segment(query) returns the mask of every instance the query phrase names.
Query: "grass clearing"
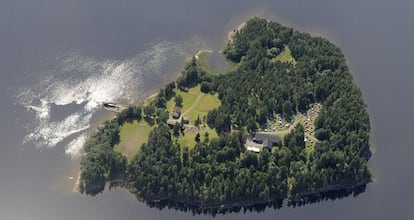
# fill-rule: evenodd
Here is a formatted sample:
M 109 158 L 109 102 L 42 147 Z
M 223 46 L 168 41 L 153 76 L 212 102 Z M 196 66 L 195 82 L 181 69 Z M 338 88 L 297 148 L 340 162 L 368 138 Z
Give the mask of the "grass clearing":
M 120 129 L 120 143 L 114 146 L 114 150 L 123 154 L 127 156 L 128 160 L 131 160 L 135 154 L 139 151 L 143 143 L 147 142 L 149 133 L 154 128 L 143 120 L 139 122 L 135 120 L 132 122 L 127 122 L 122 125 Z
M 188 128 L 194 127 L 194 123 L 199 115 L 201 121 L 203 117 L 207 115 L 209 111 L 220 106 L 221 102 L 218 97 L 218 94 L 208 94 L 202 93 L 200 89 L 200 84 L 186 92 L 176 89 L 174 90 L 176 95 L 180 95 L 183 97 L 183 101 L 182 116 L 187 116 L 190 120 L 190 125 L 185 126 Z M 186 146 L 190 148 L 194 147 L 196 144 L 195 138 L 198 132 L 200 135 L 200 140 L 203 141 L 205 137 L 205 133 L 208 132 L 210 139 L 219 137 L 216 131 L 204 125 L 200 125 L 200 127 L 193 132 L 186 132 L 185 135 L 181 135 L 176 139 L 180 145 L 182 147 Z M 167 102 L 167 110 L 171 112 L 175 105 L 174 97 L 171 100 Z
M 294 65 L 296 65 L 297 61 L 292 57 L 291 52 L 291 51 L 287 45 L 285 45 L 283 51 L 272 60 L 275 61 L 286 62 L 290 62 Z
M 200 85 L 190 89 L 188 92 L 184 92 L 177 89 L 174 90 L 177 95 L 181 95 L 183 98 L 183 102 L 182 115 L 189 117 L 191 124 L 197 119 L 197 115 L 202 120 L 205 115 L 206 116 L 209 111 L 220 106 L 221 102 L 218 97 L 218 94 L 208 94 L 202 93 L 200 89 Z M 167 110 L 171 113 L 175 105 L 174 97 L 171 100 L 167 102 Z
M 210 95 L 212 94 L 202 94 L 198 101 L 199 102 L 194 103 L 194 104 L 190 110 L 185 115 L 189 117 L 190 121 L 194 122 L 197 118 L 198 115 L 202 121 L 204 116 L 206 116 L 209 111 L 220 106 L 221 103 L 218 97 L 218 94 Z
M 179 95 L 183 98 L 183 103 L 182 112 L 184 112 L 188 110 L 193 104 L 197 99 L 199 95 L 201 95 L 200 87 L 198 86 L 196 87 L 191 89 L 187 92 L 184 92 L 178 89 L 174 89 L 174 91 L 176 94 L 176 96 Z M 168 111 L 171 113 L 175 105 L 174 96 L 172 99 L 167 102 L 166 106 Z
M 217 132 L 213 129 L 212 129 L 207 126 L 206 127 L 200 126 L 200 128 L 197 132 L 191 133 L 185 133 L 185 135 L 180 135 L 177 139 L 178 142 L 182 148 L 186 146 L 189 148 L 193 148 L 196 144 L 195 138 L 197 134 L 198 133 L 200 133 L 200 139 L 202 142 L 205 138 L 205 133 L 208 132 L 209 134 L 209 139 L 217 138 L 218 136 Z

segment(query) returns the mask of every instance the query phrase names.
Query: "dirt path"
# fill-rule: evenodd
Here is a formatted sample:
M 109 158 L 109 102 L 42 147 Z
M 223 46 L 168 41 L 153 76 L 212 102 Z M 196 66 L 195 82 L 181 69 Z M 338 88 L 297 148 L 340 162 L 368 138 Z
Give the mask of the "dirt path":
M 196 104 L 198 104 L 198 103 L 202 96 L 203 98 L 204 94 L 199 94 L 196 100 L 190 108 L 188 109 L 183 113 L 182 113 L 181 117 L 185 115 L 193 109 Z M 194 94 L 193 92 L 192 94 Z

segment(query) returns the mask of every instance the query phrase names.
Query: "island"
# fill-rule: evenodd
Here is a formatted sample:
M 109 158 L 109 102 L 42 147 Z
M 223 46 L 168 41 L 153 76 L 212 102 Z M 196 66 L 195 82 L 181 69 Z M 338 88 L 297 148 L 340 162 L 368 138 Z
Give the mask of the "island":
M 164 206 L 204 211 L 209 210 L 227 210 L 261 204 L 280 207 L 284 199 L 291 204 L 304 203 L 338 192 L 345 192 L 344 196 L 358 193 L 372 180 L 367 164 L 370 155 L 369 142 L 370 122 L 360 89 L 355 85 L 341 49 L 322 37 L 314 37 L 272 21 L 254 17 L 234 32 L 223 53 L 230 64 L 227 72 L 215 72 L 202 59 L 210 51 L 202 51 L 190 59 L 176 81 L 168 84 L 152 97 L 140 105 L 129 106 L 117 114 L 115 118 L 107 121 L 87 140 L 81 162 L 80 191 L 89 194 L 95 194 L 103 191 L 107 183 L 127 188 L 141 200 L 155 206 Z

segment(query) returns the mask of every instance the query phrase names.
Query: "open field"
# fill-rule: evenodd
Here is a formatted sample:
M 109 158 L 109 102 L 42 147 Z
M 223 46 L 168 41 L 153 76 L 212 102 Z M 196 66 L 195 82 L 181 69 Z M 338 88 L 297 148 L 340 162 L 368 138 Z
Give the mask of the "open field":
M 139 122 L 135 120 L 131 123 L 127 122 L 122 125 L 120 131 L 120 143 L 114 146 L 114 150 L 119 152 L 127 156 L 128 160 L 132 159 L 134 155 L 138 152 L 141 147 L 143 143 L 147 142 L 149 134 L 153 127 L 148 124 L 145 120 Z
M 274 58 L 274 61 L 287 62 L 291 62 L 295 65 L 297 63 L 295 59 L 292 57 L 291 52 L 288 46 L 285 45 L 284 50 L 278 55 Z
M 183 99 L 183 103 L 182 112 L 184 112 L 188 110 L 196 101 L 198 97 L 202 94 L 199 86 L 196 87 L 191 89 L 187 92 L 184 92 L 178 89 L 174 89 L 174 93 L 175 91 L 176 95 L 180 95 Z M 174 96 L 172 99 L 167 102 L 166 106 L 168 111 L 171 113 L 175 105 Z
M 184 136 L 180 134 L 180 135 L 177 140 L 181 147 L 188 146 L 186 147 L 191 148 L 195 146 L 196 144 L 195 138 L 198 132 L 199 134 L 200 132 L 200 139 L 202 142 L 205 138 L 205 133 L 208 132 L 209 134 L 209 139 L 217 138 L 218 136 L 217 132 L 213 129 L 212 129 L 207 126 L 200 125 L 200 127 L 198 130 L 198 131 L 186 133 L 185 134 Z
M 202 121 L 204 116 L 206 116 L 209 111 L 220 106 L 221 102 L 218 98 L 218 94 L 210 95 L 212 94 L 202 94 L 199 99 L 198 102 L 194 103 L 194 104 L 191 109 L 187 109 L 190 110 L 184 114 L 188 116 L 190 120 L 190 121 L 194 122 L 197 118 L 198 115 Z
M 183 98 L 183 102 L 182 115 L 189 117 L 191 123 L 193 123 L 197 118 L 198 115 L 202 121 L 204 116 L 206 116 L 209 111 L 220 106 L 221 102 L 220 101 L 217 94 L 211 95 L 213 94 L 206 94 L 201 92 L 200 86 L 195 86 L 197 87 L 191 88 L 188 92 L 184 92 L 177 89 L 173 91 L 175 91 L 176 95 L 181 95 Z M 171 100 L 167 102 L 167 110 L 172 112 L 175 104 L 173 97 Z

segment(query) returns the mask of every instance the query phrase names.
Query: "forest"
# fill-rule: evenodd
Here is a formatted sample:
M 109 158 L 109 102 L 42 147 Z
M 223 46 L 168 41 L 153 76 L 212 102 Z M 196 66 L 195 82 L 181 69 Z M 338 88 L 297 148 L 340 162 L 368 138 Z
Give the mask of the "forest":
M 201 208 L 221 208 L 250 205 L 269 202 L 280 199 L 299 200 L 311 195 L 334 190 L 350 189 L 369 183 L 371 178 L 367 163 L 370 156 L 369 143 L 370 122 L 361 91 L 354 83 L 342 51 L 326 39 L 299 32 L 272 21 L 255 17 L 247 21 L 242 29 L 236 31 L 223 53 L 228 60 L 237 63 L 237 67 L 224 74 L 211 76 L 198 66 L 196 58 L 190 60 L 176 81 L 166 85 L 152 102 L 145 106 L 132 106 L 122 112 L 114 119 L 105 123 L 87 141 L 81 164 L 81 192 L 92 193 L 102 192 L 105 182 L 122 178 L 131 191 L 148 202 L 170 201 L 174 204 L 184 204 Z M 172 130 L 166 123 L 170 113 L 166 108 L 166 101 L 175 98 L 174 88 L 193 87 L 201 84 L 201 92 L 218 94 L 221 105 L 207 114 L 205 124 L 216 130 L 220 137 L 210 139 L 207 133 L 203 139 L 197 138 L 195 146 L 181 146 L 174 137 L 181 126 L 175 126 Z M 313 103 L 322 103 L 322 109 L 315 121 L 315 137 L 319 140 L 311 154 L 305 153 L 304 128 L 300 123 L 288 134 L 283 137 L 282 143 L 256 153 L 246 150 L 245 142 L 248 135 L 254 133 L 277 114 L 289 120 L 307 111 Z M 150 132 L 148 140 L 130 162 L 122 154 L 113 151 L 113 147 L 119 140 L 119 128 L 126 120 L 143 120 L 150 117 L 157 119 L 155 128 Z M 289 48 L 295 62 L 281 62 L 276 57 Z

